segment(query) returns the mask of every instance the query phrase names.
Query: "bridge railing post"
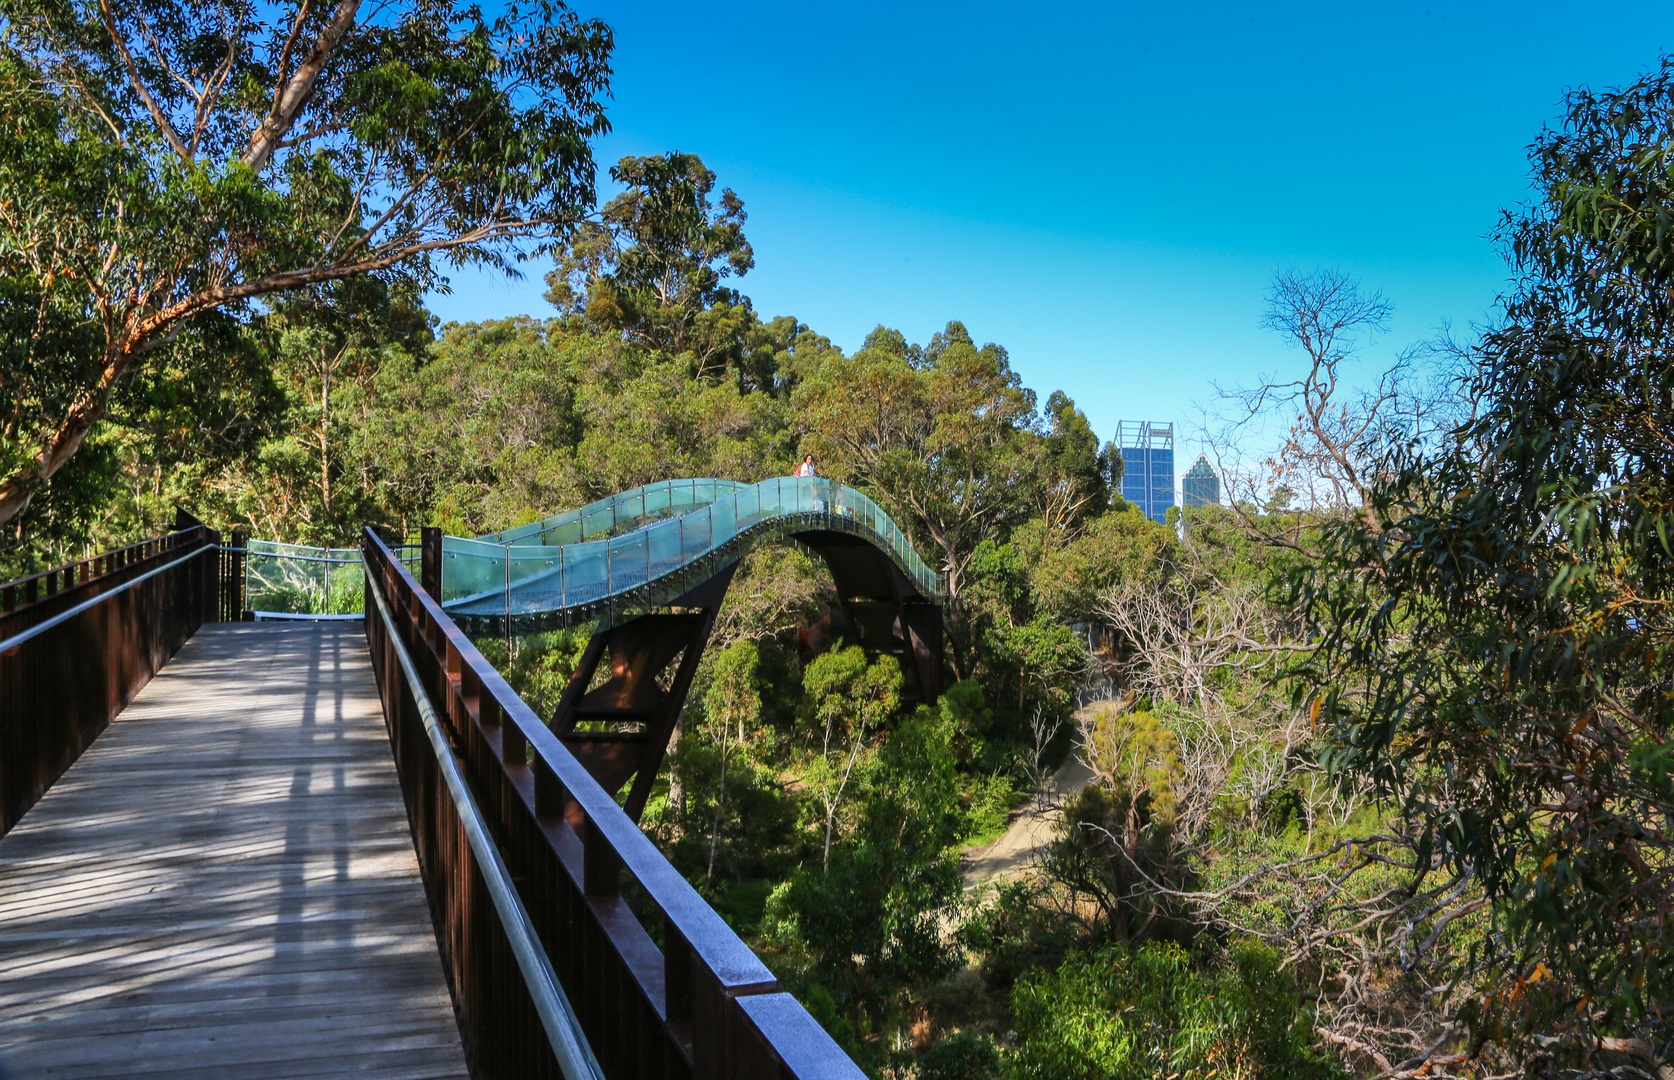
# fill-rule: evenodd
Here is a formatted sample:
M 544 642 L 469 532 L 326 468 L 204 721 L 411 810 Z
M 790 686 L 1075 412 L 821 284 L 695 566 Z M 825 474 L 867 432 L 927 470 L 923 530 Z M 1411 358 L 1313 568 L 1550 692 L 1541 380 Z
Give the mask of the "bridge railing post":
M 440 527 L 421 527 L 420 560 L 420 584 L 426 592 L 439 601 L 442 596 L 442 573 L 443 535 Z

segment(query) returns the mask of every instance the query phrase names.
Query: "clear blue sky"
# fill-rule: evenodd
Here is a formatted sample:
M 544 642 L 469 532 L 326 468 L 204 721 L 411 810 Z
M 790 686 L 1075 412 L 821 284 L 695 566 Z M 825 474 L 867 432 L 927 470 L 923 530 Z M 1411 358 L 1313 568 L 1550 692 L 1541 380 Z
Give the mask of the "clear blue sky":
M 1501 209 L 1527 197 L 1526 146 L 1558 113 L 1565 88 L 1617 86 L 1650 69 L 1674 39 L 1674 9 L 1664 4 L 1292 4 L 826 4 L 577 3 L 616 29 L 611 135 L 595 148 L 602 167 L 627 154 L 694 151 L 745 201 L 757 267 L 739 283 L 764 317 L 793 314 L 850 351 L 880 322 L 923 342 L 950 318 L 963 319 L 977 340 L 1003 343 L 1027 386 L 1070 393 L 1106 439 L 1119 419 L 1169 419 L 1189 428 L 1215 382 L 1245 384 L 1294 360 L 1259 323 L 1266 286 L 1275 268 L 1340 267 L 1395 301 L 1396 324 L 1369 354 L 1374 360 L 1450 321 L 1458 333 L 1487 316 L 1506 270 L 1487 238 Z M 458 275 L 453 295 L 432 297 L 432 309 L 448 321 L 549 313 L 535 266 L 526 282 Z M 1182 472 L 1196 453 L 1189 440 L 1177 455 Z

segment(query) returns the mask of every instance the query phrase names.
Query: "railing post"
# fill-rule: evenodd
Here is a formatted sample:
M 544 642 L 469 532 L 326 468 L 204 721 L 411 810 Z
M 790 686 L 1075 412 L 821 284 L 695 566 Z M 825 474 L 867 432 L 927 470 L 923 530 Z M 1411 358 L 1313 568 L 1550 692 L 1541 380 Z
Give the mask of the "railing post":
M 422 527 L 421 532 L 420 573 L 420 583 L 424 590 L 439 602 L 442 595 L 442 530 L 438 527 Z
M 246 562 L 248 542 L 246 534 L 241 530 L 234 530 L 231 536 L 231 550 L 225 553 L 226 558 L 223 564 L 222 595 L 222 616 L 225 621 L 234 622 L 242 620 L 246 594 Z
M 201 589 L 200 604 L 200 625 L 219 621 L 219 574 L 221 537 L 218 531 L 206 528 L 204 532 L 207 549 L 200 556 L 202 563 L 198 577 Z
M 622 864 L 620 856 L 614 851 L 606 837 L 599 834 L 592 820 L 587 818 L 584 829 L 583 864 L 584 890 L 588 896 L 615 896 L 620 892 Z
M 543 757 L 536 756 L 533 766 L 535 786 L 536 817 L 556 819 L 565 815 L 569 799 L 562 784 Z M 520 732 L 511 738 L 520 746 L 524 743 Z

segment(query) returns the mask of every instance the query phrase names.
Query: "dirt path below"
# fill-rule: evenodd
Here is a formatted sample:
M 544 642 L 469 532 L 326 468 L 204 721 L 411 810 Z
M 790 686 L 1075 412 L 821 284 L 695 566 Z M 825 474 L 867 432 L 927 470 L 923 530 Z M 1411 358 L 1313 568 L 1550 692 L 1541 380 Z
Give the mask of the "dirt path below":
M 1014 876 L 1028 869 L 1038 853 L 1051 842 L 1057 812 L 1046 808 L 1060 804 L 1087 784 L 1093 777 L 1077 747 L 1066 762 L 1048 780 L 1043 791 L 1037 793 L 1024 808 L 1016 813 L 1005 833 L 991 844 L 967 851 L 962 861 L 965 889 L 971 892 L 998 880 Z

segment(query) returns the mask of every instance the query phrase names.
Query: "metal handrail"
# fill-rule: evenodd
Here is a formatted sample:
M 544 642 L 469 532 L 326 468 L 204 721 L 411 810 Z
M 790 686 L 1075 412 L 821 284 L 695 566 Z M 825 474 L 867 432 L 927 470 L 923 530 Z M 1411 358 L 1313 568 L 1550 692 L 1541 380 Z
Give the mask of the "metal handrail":
M 603 1073 L 582 1032 L 580 1022 L 553 969 L 512 881 L 511 875 L 489 833 L 488 826 L 464 778 L 451 744 L 391 615 L 378 576 L 368 571 L 367 581 L 389 641 L 416 704 L 433 751 L 468 840 L 558 1064 L 567 1080 L 604 1080 Z
M 16 582 L 0 585 L 8 609 L 0 618 L 0 837 L 10 831 L 204 622 L 215 620 L 218 591 L 219 535 L 191 519 L 192 525 L 44 574 L 49 587 L 57 580 L 65 585 L 38 599 L 31 577 L 20 599 Z
M 0 582 L 0 586 L 11 588 L 19 588 L 27 585 L 32 581 L 37 581 L 68 572 L 103 559 L 107 559 L 152 544 L 160 544 L 189 533 L 199 526 L 177 529 L 170 532 L 102 552 L 98 555 L 77 560 L 8 581 Z
M 200 556 L 206 551 L 218 550 L 215 545 L 205 545 L 194 549 L 191 553 L 133 578 L 119 586 L 74 606 L 19 633 L 0 641 L 0 654 L 6 653 L 27 641 L 75 616 L 100 604 L 128 590 L 146 580 Z
M 358 556 L 354 558 L 331 558 L 252 550 L 248 546 L 238 547 L 223 545 L 218 548 L 222 551 L 240 553 L 249 556 L 307 562 L 326 563 L 342 565 L 350 565 L 363 562 Z

